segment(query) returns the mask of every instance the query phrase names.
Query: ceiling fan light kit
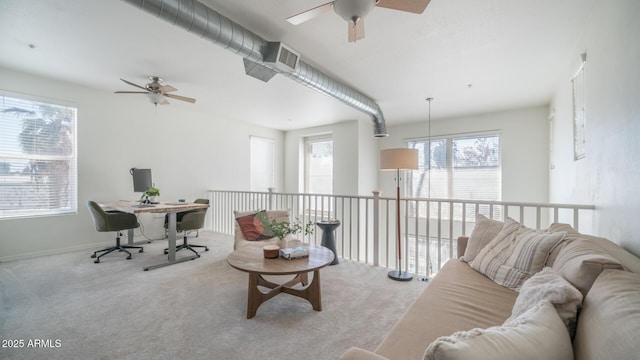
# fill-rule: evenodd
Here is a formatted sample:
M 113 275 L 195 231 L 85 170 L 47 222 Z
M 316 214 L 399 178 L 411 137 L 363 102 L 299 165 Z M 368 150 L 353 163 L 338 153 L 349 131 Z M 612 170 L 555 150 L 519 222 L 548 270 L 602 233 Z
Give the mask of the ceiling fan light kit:
M 158 104 L 163 105 L 170 104 L 166 98 L 170 98 L 191 103 L 195 103 L 197 99 L 171 94 L 170 93 L 178 90 L 170 85 L 163 85 L 163 79 L 156 76 L 150 76 L 148 77 L 152 81 L 144 86 L 141 86 L 121 78 L 122 81 L 128 84 L 145 91 L 116 91 L 113 93 L 122 94 L 142 94 L 146 95 L 150 102 L 157 106 Z
M 335 13 L 348 22 L 348 42 L 354 42 L 364 38 L 364 18 L 375 6 L 406 12 L 421 14 L 424 10 L 431 0 L 335 0 L 333 1 L 313 8 L 287 18 L 287 21 L 295 25 L 298 25 L 322 14 L 333 8 Z

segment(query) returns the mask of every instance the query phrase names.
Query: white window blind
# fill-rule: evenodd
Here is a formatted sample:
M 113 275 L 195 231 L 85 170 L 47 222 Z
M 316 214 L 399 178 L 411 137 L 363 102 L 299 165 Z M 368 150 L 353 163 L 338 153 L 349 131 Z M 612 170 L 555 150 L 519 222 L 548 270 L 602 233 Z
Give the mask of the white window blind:
M 72 107 L 27 99 L 0 94 L 0 219 L 77 213 L 77 164 L 76 141 L 76 123 L 77 109 Z
M 333 141 L 330 137 L 324 136 L 324 137 L 305 138 L 305 153 L 306 187 L 305 191 L 308 193 L 323 194 L 333 194 Z
M 250 180 L 251 191 L 267 192 L 269 188 L 275 187 L 275 143 L 273 139 L 264 138 L 255 136 L 250 136 Z
M 419 169 L 408 173 L 408 196 L 423 198 L 467 200 L 480 200 L 497 201 L 501 200 L 501 171 L 500 138 L 499 134 L 479 134 L 439 138 L 412 140 L 408 142 L 408 147 L 419 150 Z M 430 217 L 437 217 L 437 203 L 432 203 L 430 210 Z M 427 212 L 425 203 L 419 210 L 419 217 L 425 217 Z M 453 212 L 457 218 L 459 214 L 457 209 Z M 447 214 L 448 210 L 444 208 L 443 213 Z M 411 213 L 415 214 L 415 209 L 411 209 Z

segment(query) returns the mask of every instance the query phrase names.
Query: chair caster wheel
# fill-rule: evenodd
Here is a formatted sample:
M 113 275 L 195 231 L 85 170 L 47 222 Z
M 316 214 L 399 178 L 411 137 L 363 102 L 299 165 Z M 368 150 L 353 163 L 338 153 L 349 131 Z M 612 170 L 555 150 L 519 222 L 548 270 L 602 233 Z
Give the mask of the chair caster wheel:
M 96 254 L 94 254 L 89 257 L 93 258 L 96 258 Z
M 205 251 L 209 251 L 209 249 L 207 248 L 205 248 Z
M 143 249 L 141 249 L 140 248 L 139 253 L 142 253 L 143 251 Z
M 168 254 L 168 250 L 164 250 L 164 253 L 165 255 Z
M 133 257 L 129 256 L 125 259 L 129 260 Z
M 97 259 L 93 262 L 96 263 L 100 263 L 100 261 L 101 260 Z

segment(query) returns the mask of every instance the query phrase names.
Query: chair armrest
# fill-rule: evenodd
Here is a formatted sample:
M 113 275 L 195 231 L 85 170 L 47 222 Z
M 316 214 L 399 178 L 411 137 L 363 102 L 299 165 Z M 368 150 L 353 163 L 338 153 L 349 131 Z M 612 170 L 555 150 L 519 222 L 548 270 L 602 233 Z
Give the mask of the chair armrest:
M 340 356 L 340 360 L 388 360 L 388 359 L 372 352 L 362 349 L 356 347 L 352 347 Z
M 469 237 L 466 237 L 462 236 L 457 238 L 457 258 L 460 258 L 464 253 L 466 249 Z

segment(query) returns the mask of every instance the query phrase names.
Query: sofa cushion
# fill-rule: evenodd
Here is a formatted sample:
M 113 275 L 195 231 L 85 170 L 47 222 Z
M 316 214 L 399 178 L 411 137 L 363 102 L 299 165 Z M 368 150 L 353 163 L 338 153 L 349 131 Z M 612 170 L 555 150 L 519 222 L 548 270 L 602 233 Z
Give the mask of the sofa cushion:
M 268 239 L 273 237 L 273 233 L 268 229 L 268 221 L 266 217 L 266 210 L 263 210 L 238 217 L 236 217 L 236 221 L 239 226 L 245 240 L 252 241 Z
M 476 217 L 476 222 L 467 242 L 467 245 L 462 260 L 469 263 L 473 261 L 482 248 L 483 248 L 497 236 L 504 226 L 504 222 L 490 219 L 479 213 Z
M 617 270 L 604 270 L 596 280 L 585 298 L 578 322 L 574 344 L 576 359 L 582 360 L 601 359 L 610 359 L 625 360 L 638 359 L 640 352 L 640 342 L 637 337 L 640 332 L 640 274 Z
M 540 302 L 518 317 L 506 321 L 503 325 L 484 329 L 477 328 L 469 331 L 457 332 L 449 336 L 439 338 L 429 345 L 424 355 L 424 360 L 450 360 L 474 359 L 501 360 L 521 359 L 573 360 L 573 354 L 571 341 L 564 325 L 553 306 L 547 302 Z
M 598 246 L 591 241 L 581 238 L 572 241 L 562 247 L 553 265 L 553 269 L 566 279 L 585 295 L 587 294 L 593 283 L 603 270 L 608 269 L 612 269 L 623 270 L 622 265 L 613 257 L 605 252 Z
M 511 314 L 511 310 L 517 296 L 516 292 L 497 284 L 471 268 L 468 264 L 457 259 L 451 259 L 443 266 L 421 294 L 414 302 L 375 351 L 379 355 L 392 359 L 417 359 L 421 358 L 427 346 L 438 337 L 452 334 L 457 331 L 468 330 L 478 327 L 489 327 L 502 324 Z
M 567 244 L 573 240 L 579 239 L 588 241 L 595 246 L 599 247 L 603 252 L 611 256 L 615 259 L 627 270 L 636 273 L 640 273 L 640 258 L 626 250 L 619 245 L 605 238 L 586 234 L 582 234 L 569 225 L 561 223 L 554 223 L 549 226 L 549 231 L 567 231 L 567 237 L 563 244 Z M 547 267 L 554 264 L 549 262 L 552 260 L 553 254 L 549 258 Z
M 582 293 L 561 276 L 550 267 L 546 267 L 534 275 L 523 283 L 513 308 L 511 318 L 517 317 L 523 314 L 530 308 L 536 304 L 544 301 L 549 302 L 555 307 L 558 314 L 572 336 L 575 330 L 576 318 L 578 310 L 581 305 L 583 298 Z
M 471 264 L 471 266 L 499 284 L 517 290 L 531 276 L 541 270 L 545 265 L 547 258 L 553 247 L 563 240 L 566 232 L 551 233 L 533 230 L 522 226 L 513 219 L 508 218 L 501 232 L 486 246 L 480 252 Z

